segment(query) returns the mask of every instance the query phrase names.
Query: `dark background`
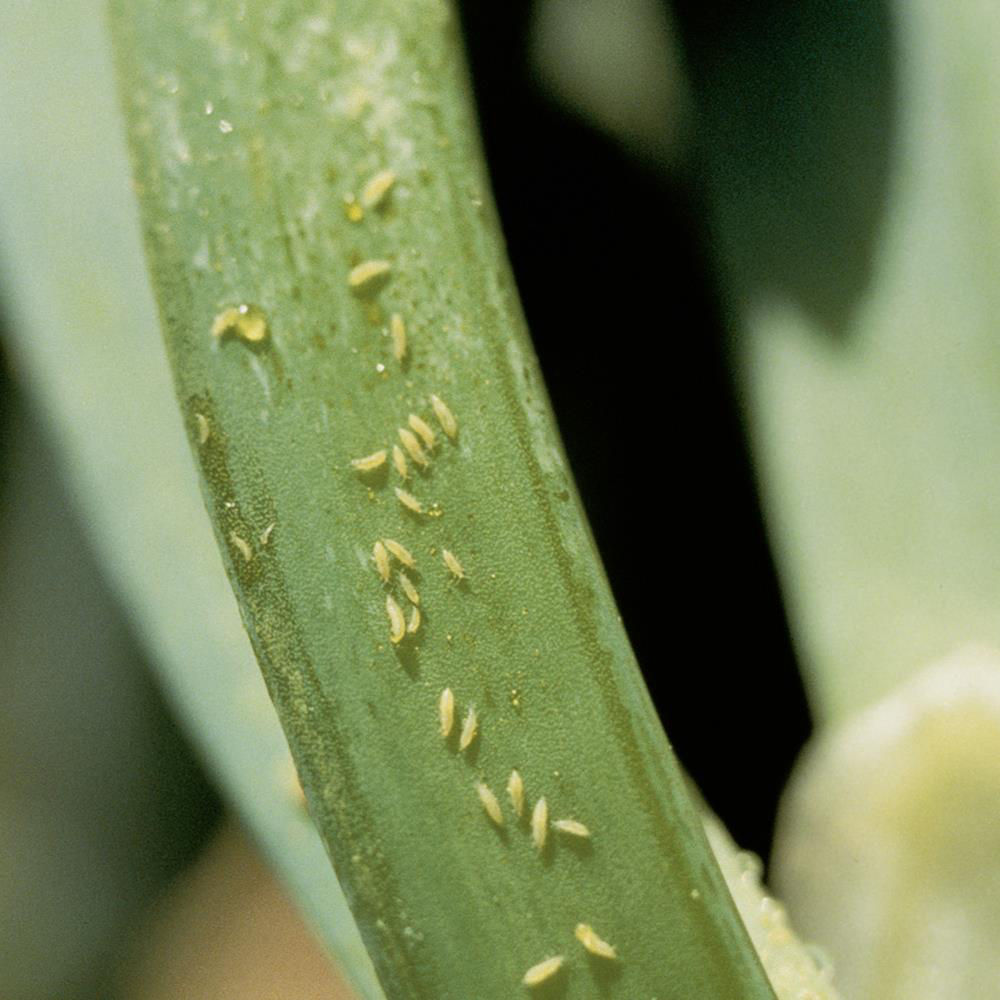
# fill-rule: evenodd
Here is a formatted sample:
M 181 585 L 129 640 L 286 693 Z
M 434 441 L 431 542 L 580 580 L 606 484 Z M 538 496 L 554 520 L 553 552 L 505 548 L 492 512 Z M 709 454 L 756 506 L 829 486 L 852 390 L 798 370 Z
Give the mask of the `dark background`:
M 698 164 L 697 92 L 691 151 L 684 166 L 670 170 L 635 155 L 555 103 L 537 83 L 528 54 L 529 3 L 486 4 L 471 0 L 460 5 L 487 158 L 514 273 L 573 471 L 631 641 L 668 734 L 683 764 L 740 845 L 767 858 L 778 797 L 811 726 L 766 538 L 728 357 L 726 327 L 713 269 L 711 240 Z M 681 37 L 697 42 L 698 22 L 689 25 L 680 10 Z

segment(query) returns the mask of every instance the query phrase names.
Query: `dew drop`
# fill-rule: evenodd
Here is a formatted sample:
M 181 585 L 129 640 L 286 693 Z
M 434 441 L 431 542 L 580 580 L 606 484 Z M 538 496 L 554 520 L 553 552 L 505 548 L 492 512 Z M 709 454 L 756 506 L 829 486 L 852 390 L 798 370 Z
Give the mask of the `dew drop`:
M 346 218 L 352 222 L 360 222 L 364 216 L 363 208 L 352 193 L 344 194 L 344 210 Z
M 256 306 L 244 303 L 234 307 L 229 307 L 218 314 L 213 321 L 211 329 L 213 337 L 219 338 L 232 334 L 249 343 L 259 343 L 265 340 L 268 335 L 268 328 L 266 316 L 262 310 Z

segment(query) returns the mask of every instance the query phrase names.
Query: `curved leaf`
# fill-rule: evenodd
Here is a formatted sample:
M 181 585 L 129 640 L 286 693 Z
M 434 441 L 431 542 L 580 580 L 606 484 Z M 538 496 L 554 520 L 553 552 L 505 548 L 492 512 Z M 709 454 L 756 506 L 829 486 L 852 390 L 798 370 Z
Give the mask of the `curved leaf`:
M 114 24 L 149 256 L 179 397 L 217 536 L 254 646 L 299 766 L 310 805 L 389 996 L 509 997 L 530 967 L 554 954 L 567 957 L 549 987 L 614 997 L 773 996 L 716 868 L 623 633 L 562 457 L 492 216 L 451 9 L 439 2 L 352 3 L 163 6 L 114 3 Z M 593 837 L 576 839 L 548 824 L 544 849 L 533 843 L 526 819 L 477 795 L 477 782 L 501 795 L 513 767 L 525 778 L 529 810 L 544 796 L 554 819 L 585 822 Z M 397 566 L 384 586 L 371 559 L 374 543 L 388 536 L 413 551 L 422 624 L 404 637 L 386 595 L 407 606 Z M 474 704 L 479 731 L 466 752 L 438 735 L 438 701 L 445 687 L 456 694 L 459 727 Z M 433 424 L 434 393 L 449 404 L 459 423 L 454 441 L 439 420 L 425 470 L 419 440 L 406 438 L 411 413 Z M 618 949 L 615 960 L 588 955 L 573 934 L 577 923 L 590 924 Z M 408 480 L 402 482 L 388 460 L 366 472 L 351 464 L 396 444 L 405 450 Z M 398 364 L 387 329 L 398 312 L 409 331 L 408 360 Z M 388 169 L 396 185 L 378 205 L 364 204 L 367 182 Z M 446 548 L 460 558 L 466 577 L 458 580 L 442 558 Z

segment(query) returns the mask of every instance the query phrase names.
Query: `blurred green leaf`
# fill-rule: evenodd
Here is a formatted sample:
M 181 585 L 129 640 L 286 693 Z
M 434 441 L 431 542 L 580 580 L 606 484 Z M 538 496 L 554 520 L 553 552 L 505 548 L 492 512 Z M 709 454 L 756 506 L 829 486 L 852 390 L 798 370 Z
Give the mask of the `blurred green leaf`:
M 752 434 L 766 509 L 796 638 L 818 714 L 836 720 L 881 696 L 907 675 L 967 640 L 1000 641 L 1000 475 L 995 457 L 1000 426 L 1000 354 L 996 332 L 1000 290 L 995 277 L 1000 249 L 1000 150 L 995 122 L 1000 88 L 994 45 L 1000 15 L 990 6 L 864 2 L 846 8 L 808 2 L 787 19 L 777 5 L 754 7 L 707 43 L 692 43 L 706 130 L 704 147 L 717 246 L 731 296 Z
M 0 12 L 0 219 L 0 241 L 12 363 L 43 410 L 76 491 L 75 498 L 122 601 L 151 652 L 168 695 L 186 721 L 200 751 L 304 911 L 363 997 L 381 997 L 367 957 L 317 835 L 295 799 L 294 771 L 208 528 L 170 384 L 143 261 L 109 58 L 102 4 L 95 0 L 7 4 Z
M 763 497 L 793 627 L 821 731 L 790 782 L 776 836 L 774 870 L 801 927 L 830 945 L 845 992 L 856 1000 L 992 997 L 996 994 L 998 740 L 996 647 L 1000 641 L 1000 476 L 1000 343 L 998 339 L 1000 239 L 998 9 L 991 5 L 915 3 L 809 3 L 754 5 L 718 33 L 692 34 L 716 247 L 728 289 Z M 971 642 L 983 647 L 948 655 Z
M 144 909 L 197 848 L 213 815 L 207 794 L 144 669 L 143 659 L 100 577 L 63 492 L 51 454 L 17 391 L 4 379 L 0 435 L 5 443 L 0 495 L 0 888 L 0 993 L 7 1000 L 80 1000 L 105 996 L 114 965 Z

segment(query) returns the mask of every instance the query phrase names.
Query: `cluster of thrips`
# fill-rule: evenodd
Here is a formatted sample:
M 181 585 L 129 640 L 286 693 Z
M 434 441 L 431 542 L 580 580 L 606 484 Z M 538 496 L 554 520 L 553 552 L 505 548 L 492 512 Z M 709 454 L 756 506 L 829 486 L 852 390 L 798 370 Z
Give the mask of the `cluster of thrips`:
M 392 591 L 386 594 L 385 605 L 390 643 L 397 645 L 421 627 L 421 596 L 410 573 L 417 573 L 416 561 L 410 550 L 394 539 L 383 537 L 375 541 L 370 555 L 378 577 L 387 588 L 397 583 L 403 604 Z M 422 470 L 427 469 L 437 444 L 437 434 L 430 424 L 414 412 L 397 431 L 398 442 L 351 461 L 352 468 L 363 477 L 391 463 L 404 485 L 410 480 L 410 462 Z M 544 853 L 551 829 L 570 838 L 590 839 L 589 827 L 572 817 L 549 821 L 549 804 L 543 795 L 536 800 L 526 821 L 536 853 Z M 251 343 L 258 343 L 267 335 L 266 323 L 254 307 L 240 306 L 220 312 L 211 329 L 215 338 L 231 332 Z M 396 180 L 393 170 L 381 170 L 363 186 L 360 201 L 351 194 L 344 198 L 347 219 L 359 223 L 365 210 L 380 207 Z M 379 288 L 392 271 L 389 261 L 372 259 L 354 266 L 347 276 L 348 287 L 358 295 L 369 295 Z M 612 961 L 618 958 L 615 947 L 600 937 L 591 925 L 582 922 L 575 925 L 574 936 L 589 954 Z M 456 726 L 457 703 L 452 689 L 445 687 L 437 701 L 439 737 L 448 742 Z M 560 954 L 548 957 L 527 969 L 521 983 L 530 988 L 552 979 L 565 965 L 566 956 Z M 504 827 L 504 815 L 499 798 L 485 782 L 477 781 L 473 788 L 488 819 L 498 827 Z M 480 720 L 474 705 L 469 704 L 458 729 L 457 746 L 460 754 L 468 750 L 480 734 Z M 525 819 L 526 804 L 523 776 L 514 768 L 510 773 L 505 791 L 517 820 Z M 442 432 L 454 442 L 459 426 L 450 408 L 439 396 L 432 394 L 429 403 Z M 394 358 L 402 364 L 407 352 L 407 328 L 400 313 L 393 313 L 388 324 Z M 415 515 L 427 513 L 424 503 L 403 486 L 393 486 L 398 503 Z M 441 549 L 441 560 L 455 583 L 466 579 L 466 572 L 457 556 L 447 549 Z M 230 540 L 244 558 L 250 560 L 250 546 L 235 534 Z M 197 414 L 199 443 L 204 443 L 210 433 L 206 419 Z
M 546 847 L 550 827 L 567 836 L 586 839 L 590 837 L 590 830 L 578 820 L 569 818 L 550 821 L 547 799 L 543 796 L 537 799 L 531 811 L 529 823 L 532 843 L 540 854 Z M 616 948 L 604 940 L 588 924 L 578 923 L 575 929 L 575 936 L 587 951 L 594 955 L 607 959 L 617 959 Z M 537 986 L 557 973 L 565 962 L 565 956 L 557 955 L 548 958 L 531 967 L 524 975 L 523 982 L 526 986 Z M 439 732 L 442 738 L 448 740 L 454 727 L 456 704 L 454 694 L 450 688 L 445 688 L 441 693 L 438 704 Z M 485 782 L 477 781 L 474 787 L 483 809 L 491 821 L 498 827 L 504 826 L 504 817 L 499 798 Z M 519 820 L 525 813 L 525 792 L 523 779 L 518 770 L 512 769 L 505 787 L 511 806 Z M 468 748 L 478 734 L 478 719 L 475 707 L 470 705 L 461 728 L 458 745 L 460 753 Z
M 371 473 L 385 466 L 391 453 L 392 464 L 400 478 L 406 483 L 410 477 L 409 460 L 424 470 L 430 465 L 431 455 L 437 444 L 437 435 L 433 428 L 419 415 L 412 413 L 407 418 L 407 426 L 396 429 L 399 442 L 351 461 L 352 467 L 360 474 Z M 430 398 L 431 406 L 441 428 L 450 440 L 455 440 L 458 432 L 457 422 L 451 410 L 439 396 L 432 394 Z M 417 515 L 425 513 L 424 503 L 402 486 L 395 486 L 394 491 L 397 499 L 402 506 Z M 464 575 L 460 572 L 455 575 L 460 577 Z
M 401 544 L 387 537 L 375 541 L 371 555 L 376 571 L 384 586 L 392 584 L 394 559 L 400 566 L 394 575 L 409 607 L 409 616 L 392 593 L 385 595 L 390 640 L 394 645 L 417 632 L 421 621 L 419 592 L 406 570 L 416 571 L 415 557 Z M 435 431 L 419 414 L 411 413 L 397 432 L 398 442 L 351 461 L 352 468 L 362 476 L 380 469 L 389 461 L 404 484 L 410 479 L 410 462 L 425 471 L 438 441 Z M 541 795 L 531 809 L 528 824 L 533 845 L 540 855 L 546 848 L 550 828 L 567 837 L 588 839 L 591 831 L 579 820 L 567 818 L 550 821 L 547 799 Z M 352 196 L 344 201 L 349 220 L 360 221 L 364 208 L 378 206 L 396 180 L 392 171 L 380 171 L 364 187 L 360 204 Z M 374 291 L 388 276 L 392 266 L 385 260 L 367 260 L 349 271 L 348 286 L 359 295 Z M 590 954 L 609 960 L 617 959 L 616 948 L 601 938 L 588 923 L 577 923 L 574 936 Z M 451 688 L 445 687 L 438 700 L 438 727 L 441 738 L 448 741 L 456 725 L 456 698 Z M 565 955 L 554 955 L 534 965 L 524 973 L 522 983 L 529 987 L 537 986 L 557 974 L 565 963 Z M 504 826 L 504 813 L 497 795 L 486 783 L 477 780 L 474 789 L 487 818 L 498 827 Z M 430 395 L 430 404 L 440 428 L 449 439 L 456 440 L 459 426 L 450 408 L 438 395 Z M 480 721 L 474 705 L 468 705 L 458 733 L 458 752 L 465 752 L 478 737 Z M 524 781 L 515 768 L 507 779 L 506 792 L 515 815 L 521 820 L 526 809 Z M 405 322 L 397 312 L 391 316 L 389 327 L 395 359 L 402 362 L 407 349 Z M 393 487 L 398 503 L 414 514 L 425 514 L 424 503 L 402 485 Z M 455 554 L 443 548 L 441 559 L 455 581 L 465 580 L 465 570 Z
M 386 595 L 386 611 L 389 623 L 389 638 L 394 645 L 400 643 L 407 634 L 415 634 L 421 625 L 420 605 L 421 599 L 417 588 L 404 569 L 416 570 L 416 562 L 411 552 L 400 543 L 391 538 L 377 539 L 372 549 L 372 559 L 378 575 L 384 584 L 389 585 L 392 580 L 392 558 L 405 567 L 397 571 L 396 578 L 406 599 L 410 604 L 409 617 L 405 617 L 403 609 L 391 593 Z M 447 550 L 443 550 L 443 562 L 457 579 L 464 578 L 464 571 L 455 556 Z

